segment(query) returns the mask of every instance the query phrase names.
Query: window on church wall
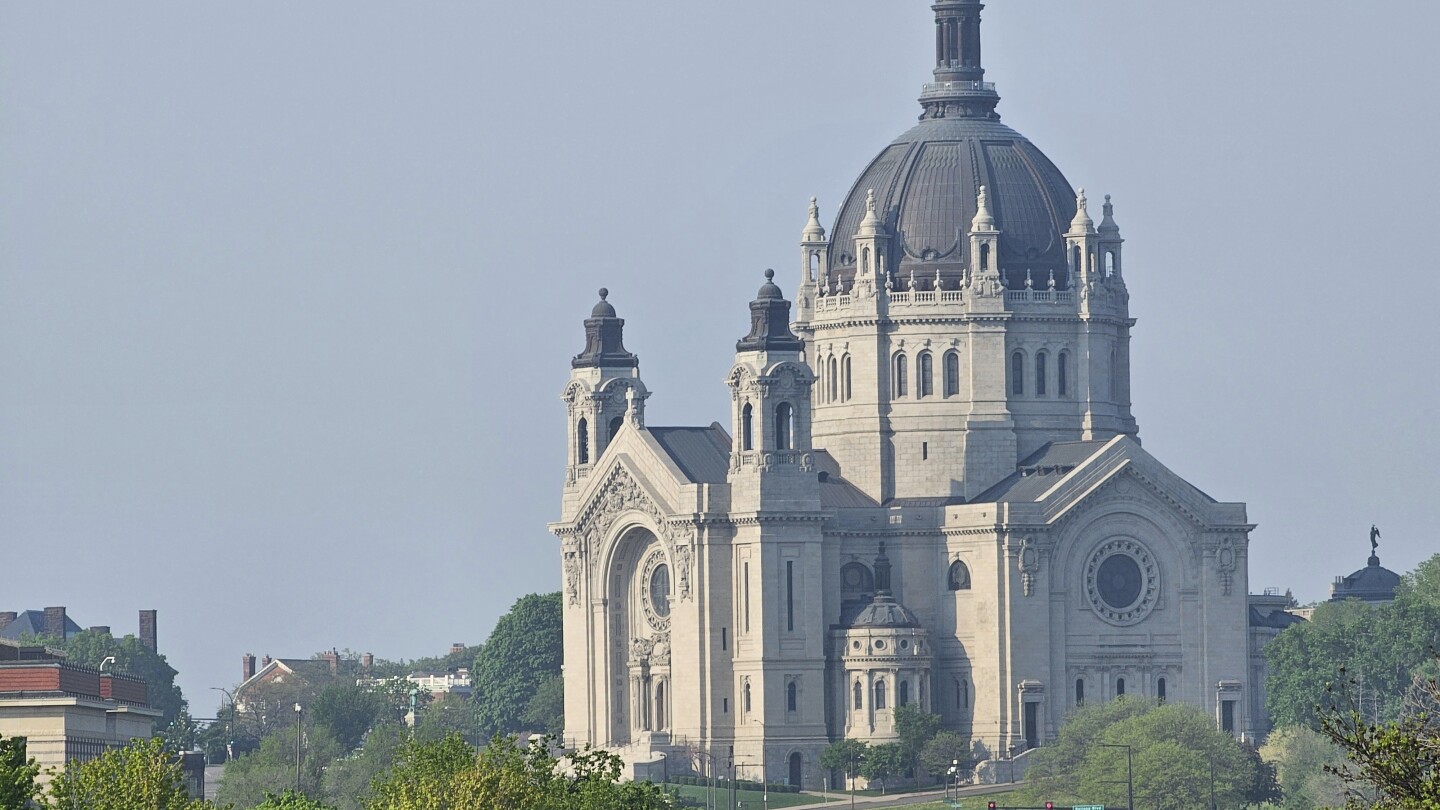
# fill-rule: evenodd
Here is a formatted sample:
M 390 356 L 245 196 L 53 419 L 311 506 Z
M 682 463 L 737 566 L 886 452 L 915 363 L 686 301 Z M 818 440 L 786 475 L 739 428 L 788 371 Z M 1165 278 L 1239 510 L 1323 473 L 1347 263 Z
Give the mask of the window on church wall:
M 1037 353 L 1035 361 L 1035 394 L 1042 397 L 1047 395 L 1047 374 L 1048 356 L 1045 351 Z
M 655 695 L 655 727 L 658 731 L 666 729 L 665 685 L 663 681 L 656 684 Z
M 748 679 L 743 686 L 743 711 L 747 713 L 751 712 L 752 708 L 751 691 L 751 687 Z
M 576 431 L 577 453 L 577 464 L 586 464 L 590 463 L 590 453 L 588 429 L 588 420 L 583 417 L 578 421 Z
M 897 707 L 903 707 L 909 704 L 909 682 L 906 680 L 900 680 L 897 689 Z
M 989 271 L 990 259 L 990 246 L 987 244 L 982 244 L 980 250 L 980 269 L 983 274 Z
M 612 442 L 623 426 L 623 417 L 618 416 L 609 421 L 608 438 Z
M 750 451 L 754 449 L 753 442 L 753 407 L 750 403 L 746 403 L 743 407 L 741 421 L 742 445 L 742 449 L 746 451 Z
M 1157 679 L 1157 698 L 1159 702 L 1163 704 L 1167 701 L 1167 684 L 1165 676 Z
M 1232 700 L 1224 700 L 1221 704 L 1221 730 L 1228 734 L 1234 735 L 1236 726 L 1235 717 L 1235 711 L 1236 701 Z
M 743 626 L 746 633 L 750 633 L 750 605 L 749 600 L 750 592 L 749 563 L 747 562 L 742 565 L 742 591 L 743 613 Z
M 864 690 L 861 682 L 857 680 L 853 685 L 853 710 L 861 710 L 863 707 L 863 698 Z
M 961 561 L 956 560 L 949 569 L 948 586 L 951 591 L 971 590 L 971 577 L 967 566 Z
M 869 274 L 870 270 L 870 249 L 867 247 L 862 250 L 862 264 L 861 268 L 862 274 Z
M 776 408 L 775 443 L 776 450 L 794 450 L 794 434 L 793 406 L 787 402 L 782 402 Z
M 1085 705 L 1085 684 L 1083 679 L 1077 679 L 1075 683 L 1075 704 L 1077 707 Z
M 1015 396 L 1023 396 L 1025 388 L 1024 381 L 1025 365 L 1023 352 L 1017 351 L 1012 354 L 1011 363 L 1011 393 Z
M 921 398 L 933 396 L 933 364 L 932 355 L 928 352 L 924 352 L 919 355 L 917 374 L 917 396 Z
M 808 268 L 808 278 L 812 283 L 818 279 L 818 275 L 820 260 L 818 252 L 812 250 L 809 254 Z
M 1114 275 L 1116 268 L 1116 253 L 1112 250 L 1107 250 L 1105 254 L 1105 273 L 1107 277 Z
M 852 381 L 851 370 L 852 366 L 851 359 L 848 355 L 843 358 L 842 365 L 842 393 L 841 397 L 842 401 L 849 401 L 852 396 Z
M 787 686 L 787 712 L 798 712 L 798 687 L 796 683 L 792 681 Z
M 832 402 L 839 398 L 839 377 L 836 357 L 829 357 L 827 368 L 828 400 Z
M 1118 678 L 1116 681 L 1116 698 L 1123 697 L 1126 695 L 1126 682 L 1124 678 Z
M 1081 260 L 1082 262 L 1082 254 L 1081 249 L 1078 245 L 1072 248 L 1071 266 L 1073 273 L 1078 274 L 1082 271 Z
M 906 357 L 903 353 L 895 355 L 894 364 L 894 395 L 896 399 L 908 396 L 908 371 Z
M 794 560 L 786 560 L 786 602 L 787 630 L 792 633 L 795 630 L 794 595 Z
M 873 704 L 875 709 L 880 710 L 886 708 L 886 687 L 884 679 L 880 679 L 875 682 L 874 689 L 874 699 Z
M 1069 397 L 1068 375 L 1069 377 L 1069 354 L 1066 352 L 1060 352 L 1057 358 L 1056 370 L 1057 372 L 1057 396 L 1062 397 Z
M 951 351 L 946 354 L 944 358 L 943 383 L 945 397 L 954 397 L 959 395 L 959 357 L 957 352 Z

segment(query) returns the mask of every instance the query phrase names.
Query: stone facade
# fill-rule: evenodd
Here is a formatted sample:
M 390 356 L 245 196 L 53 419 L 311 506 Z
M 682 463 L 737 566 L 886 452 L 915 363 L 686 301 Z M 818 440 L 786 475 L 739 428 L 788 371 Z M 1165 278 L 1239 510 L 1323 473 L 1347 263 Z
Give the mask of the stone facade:
M 621 321 L 602 290 L 565 392 L 569 448 L 561 517 L 552 527 L 563 547 L 566 737 L 620 750 L 630 761 L 704 773 L 734 763 L 738 775 L 821 787 L 820 751 L 839 738 L 892 741 L 894 708 L 913 702 L 998 755 L 1045 744 L 1076 705 L 1123 695 L 1192 702 L 1239 737 L 1262 730 L 1247 590 L 1248 521 L 1244 504 L 1216 502 L 1143 450 L 1130 408 L 1130 317 L 1121 239 L 1108 197 L 1097 228 L 1087 203 L 1027 141 L 998 123 L 994 86 L 979 80 L 979 2 L 938 0 L 936 82 L 924 90 L 925 119 L 867 167 L 828 239 L 813 199 L 804 231 L 794 313 L 768 271 L 728 376 L 733 405 L 727 427 L 647 428 L 638 359 L 623 348 Z

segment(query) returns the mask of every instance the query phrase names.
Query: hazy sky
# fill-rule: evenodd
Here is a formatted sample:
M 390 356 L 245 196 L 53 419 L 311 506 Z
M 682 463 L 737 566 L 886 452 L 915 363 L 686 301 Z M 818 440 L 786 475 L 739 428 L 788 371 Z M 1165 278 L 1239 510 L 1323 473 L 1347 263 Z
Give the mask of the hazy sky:
M 77 621 L 134 633 L 137 609 L 158 608 L 160 641 L 200 717 L 239 676 L 241 654 L 304 656 L 333 646 L 406 659 L 481 640 L 518 595 L 560 587 L 557 543 L 544 527 L 559 514 L 565 415 L 558 399 L 598 286 L 609 286 L 650 389 L 650 424 L 707 424 L 728 414 L 725 374 L 765 267 L 793 294 L 807 197 L 818 194 L 826 223 L 866 162 L 915 121 L 933 57 L 932 16 L 924 0 L 791 0 L 720 3 L 0 2 L 0 610 L 66 605 Z M 1004 120 L 1031 138 L 1078 186 L 1115 195 L 1132 295 L 1135 411 L 1147 449 L 1215 498 L 1247 501 L 1254 522 L 1250 583 L 1322 599 L 1332 578 L 1364 565 L 1370 523 L 1381 526 L 1383 563 L 1402 572 L 1437 551 L 1437 307 L 1439 3 L 992 1 L 985 22 L 987 77 L 999 83 Z

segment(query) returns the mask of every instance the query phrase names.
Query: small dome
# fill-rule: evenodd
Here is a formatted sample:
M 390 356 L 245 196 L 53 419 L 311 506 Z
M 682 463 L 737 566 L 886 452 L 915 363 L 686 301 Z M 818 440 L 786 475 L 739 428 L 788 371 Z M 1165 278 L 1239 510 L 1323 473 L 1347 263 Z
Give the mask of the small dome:
M 616 311 L 612 305 L 608 303 L 607 299 L 609 291 L 605 288 L 602 288 L 598 291 L 600 300 L 593 308 L 591 314 L 591 318 L 613 318 L 617 317 Z
M 1369 558 L 1367 566 L 1346 577 L 1340 578 L 1333 584 L 1331 601 L 1342 601 L 1346 599 L 1359 599 L 1366 602 L 1380 603 L 1393 601 L 1402 579 L 1400 575 L 1380 565 L 1378 557 L 1373 555 Z
M 852 628 L 920 628 L 919 617 L 890 596 L 876 596 L 872 602 L 860 611 L 852 623 Z
M 757 300 L 772 300 L 783 299 L 783 294 L 780 288 L 772 281 L 776 272 L 772 269 L 767 269 L 764 274 L 766 281 L 760 288 L 757 294 Z

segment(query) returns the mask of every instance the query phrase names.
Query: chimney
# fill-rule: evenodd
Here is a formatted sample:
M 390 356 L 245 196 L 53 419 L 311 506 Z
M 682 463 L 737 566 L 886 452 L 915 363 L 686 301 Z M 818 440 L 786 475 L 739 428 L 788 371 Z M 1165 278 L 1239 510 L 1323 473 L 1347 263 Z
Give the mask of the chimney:
M 366 652 L 361 659 L 361 665 L 363 674 L 368 677 L 371 673 L 373 669 L 374 658 L 373 654 Z
M 157 637 L 156 626 L 157 610 L 141 610 L 139 614 L 139 641 L 152 652 L 157 651 Z
M 269 666 L 273 661 L 272 657 L 267 655 L 263 657 L 261 664 L 262 668 Z
M 466 645 L 462 643 L 452 643 L 450 650 L 450 654 L 460 654 L 465 651 Z
M 58 607 L 48 607 L 44 609 L 44 618 L 43 635 L 64 641 L 66 635 L 66 628 L 67 622 L 66 609 L 63 605 Z
M 7 611 L 5 612 L 0 612 L 0 630 L 2 630 L 18 618 L 18 613 L 13 611 Z
M 242 683 L 247 682 L 254 677 L 256 670 L 256 657 L 250 653 L 246 653 L 242 658 Z
M 322 654 L 321 658 L 328 662 L 331 677 L 338 676 L 338 666 L 339 658 L 338 651 L 332 648 L 332 651 Z
M 92 632 L 101 633 L 107 635 L 111 635 L 111 626 L 98 625 L 96 626 L 92 626 L 88 629 Z

